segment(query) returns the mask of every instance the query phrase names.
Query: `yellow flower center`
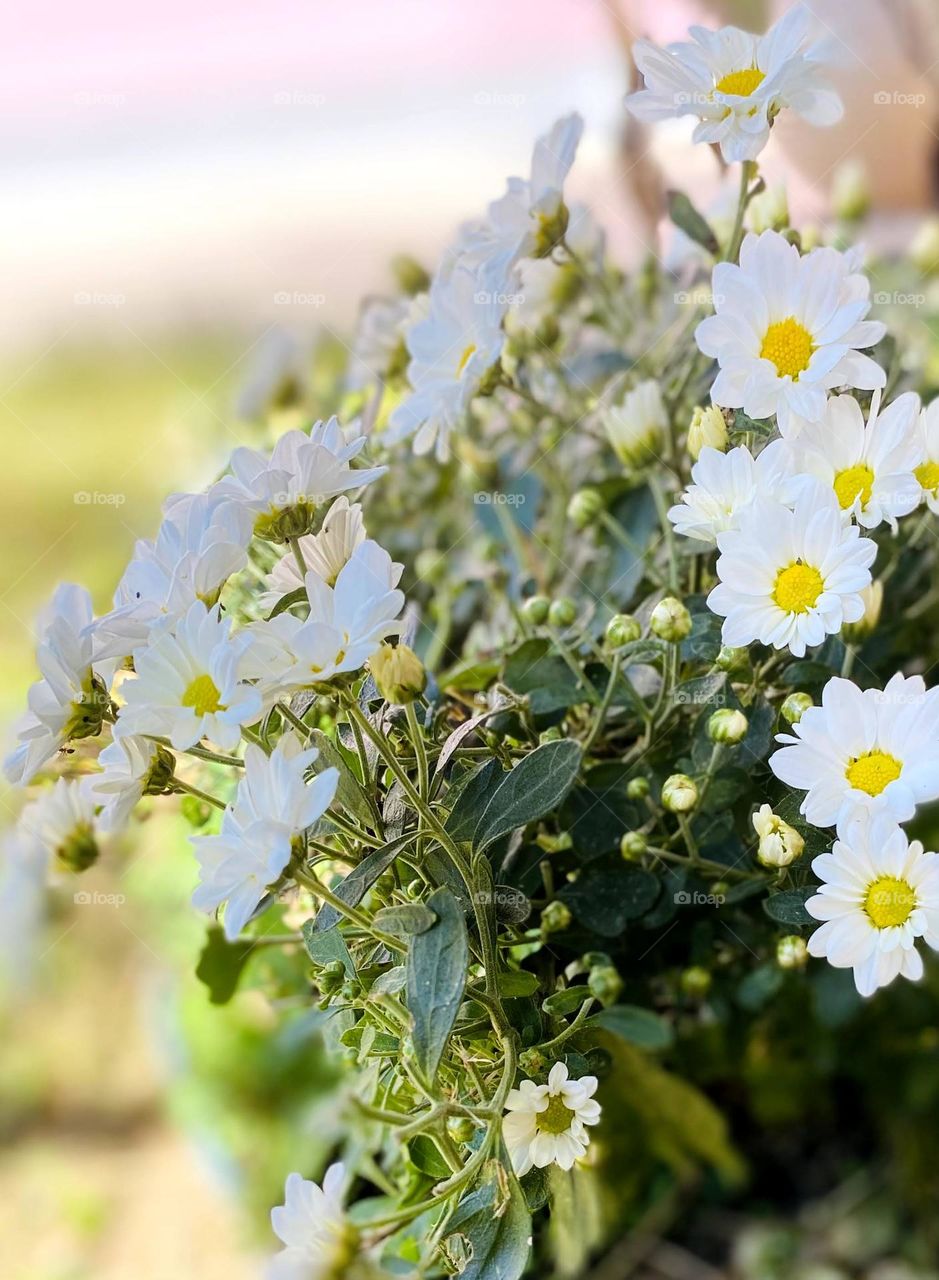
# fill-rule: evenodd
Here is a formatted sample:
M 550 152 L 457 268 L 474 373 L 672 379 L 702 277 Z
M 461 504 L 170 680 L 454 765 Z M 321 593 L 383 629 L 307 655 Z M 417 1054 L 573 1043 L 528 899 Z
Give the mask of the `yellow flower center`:
M 743 96 L 748 96 L 755 91 L 765 78 L 764 72 L 755 67 L 729 73 L 721 78 L 715 85 L 715 90 L 722 93 Z
M 846 772 L 846 777 L 852 787 L 863 791 L 872 796 L 877 796 L 892 782 L 898 778 L 902 771 L 902 762 L 884 751 L 875 750 L 849 760 Z
M 834 482 L 834 489 L 841 508 L 845 510 L 852 506 L 856 499 L 860 496 L 862 508 L 867 506 L 871 498 L 874 479 L 874 472 L 867 464 L 860 463 L 843 470 L 836 475 Z
M 198 675 L 189 685 L 182 696 L 182 705 L 193 709 L 196 714 L 200 716 L 226 709 L 220 704 L 220 692 L 211 677 L 207 674 Z
M 555 1135 L 563 1133 L 569 1129 L 575 1114 L 565 1103 L 561 1096 L 550 1096 L 547 1107 L 544 1111 L 537 1113 L 536 1122 L 539 1129 Z
M 783 611 L 789 613 L 804 614 L 813 606 L 824 589 L 824 582 L 820 571 L 813 566 L 799 562 L 790 565 L 778 573 L 773 592 L 773 600 Z
M 915 468 L 914 474 L 923 489 L 935 493 L 939 486 L 939 461 L 928 461 Z
M 464 349 L 457 367 L 457 377 L 461 376 L 465 367 L 477 349 L 476 344 L 471 343 Z
M 916 895 L 914 889 L 904 880 L 890 876 L 882 876 L 872 883 L 868 889 L 864 903 L 864 908 L 872 923 L 879 929 L 902 925 L 906 921 L 916 906 Z
M 796 382 L 801 373 L 807 369 L 814 351 L 812 335 L 798 320 L 791 316 L 769 325 L 765 333 L 760 353 L 761 358 L 767 359 L 774 364 L 780 377 L 791 376 Z

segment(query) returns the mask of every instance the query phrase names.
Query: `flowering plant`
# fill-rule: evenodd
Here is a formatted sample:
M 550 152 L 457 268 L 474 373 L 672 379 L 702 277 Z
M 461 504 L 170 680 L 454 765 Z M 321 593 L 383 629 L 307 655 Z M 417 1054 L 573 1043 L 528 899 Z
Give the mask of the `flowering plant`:
M 529 173 L 461 230 L 432 277 L 403 262 L 401 295 L 365 304 L 353 357 L 321 421 L 303 393 L 271 387 L 270 446 L 239 450 L 207 493 L 173 495 L 154 541 L 138 544 L 108 613 L 96 618 L 84 590 L 60 586 L 40 627 L 40 672 L 6 772 L 27 799 L 6 851 L 3 916 L 34 914 L 48 876 L 85 870 L 161 796 L 176 797 L 194 828 L 195 906 L 213 917 L 199 973 L 222 1002 L 265 949 L 279 947 L 299 995 L 344 1063 L 344 1148 L 319 1185 L 291 1172 L 272 1226 L 284 1246 L 269 1269 L 277 1277 L 461 1274 L 482 1279 L 576 1272 L 646 1213 L 669 1215 L 698 1176 L 732 1187 L 745 1175 L 727 1120 L 693 1062 L 715 1022 L 744 1042 L 768 1011 L 827 1001 L 844 1011 L 900 977 L 920 982 L 929 949 L 939 949 L 939 857 L 903 829 L 939 792 L 939 695 L 922 676 L 937 609 L 928 548 L 939 490 L 936 403 L 925 409 L 887 347 L 859 250 L 807 244 L 787 221 L 754 231 L 759 155 L 780 110 L 825 125 L 841 113 L 798 8 L 760 40 L 730 27 L 666 49 L 636 48 L 646 85 L 627 104 L 641 118 L 696 114 L 696 137 L 741 166 L 736 216 L 722 235 L 680 195 L 669 206 L 689 245 L 680 283 L 710 279 L 710 300 L 690 305 L 653 259 L 631 277 L 611 262 L 592 214 L 563 197 L 584 125 L 572 114 L 536 143 Z M 850 973 L 854 987 L 824 985 L 810 955 Z

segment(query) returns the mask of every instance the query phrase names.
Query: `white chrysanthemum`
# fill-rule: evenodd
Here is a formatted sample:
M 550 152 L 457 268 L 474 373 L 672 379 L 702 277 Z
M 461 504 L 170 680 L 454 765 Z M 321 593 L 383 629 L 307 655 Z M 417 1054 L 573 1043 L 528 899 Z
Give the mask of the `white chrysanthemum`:
M 921 490 L 921 494 L 932 513 L 939 514 L 939 398 L 935 398 L 922 412 L 919 423 L 919 452 L 914 473 Z
M 206 738 L 229 751 L 239 744 L 242 725 L 253 723 L 261 714 L 261 696 L 257 689 L 242 681 L 240 668 L 251 639 L 247 630 L 231 638 L 231 619 L 221 619 L 217 606 L 210 609 L 197 600 L 171 632 L 159 634 L 152 645 L 134 651 L 135 677 L 121 687 L 127 701 L 118 714 L 115 735 L 140 734 L 167 737 L 175 749 L 185 750 Z
M 920 502 L 921 488 L 913 472 L 919 457 L 918 421 L 921 401 L 915 393 L 904 394 L 881 411 L 879 391 L 874 394 L 866 426 L 860 405 L 852 396 L 842 395 L 829 399 L 822 422 L 805 427 L 792 444 L 794 470 L 812 475 L 833 490 L 846 519 L 853 517 L 865 528 L 874 528 L 885 521 L 896 531 L 898 518 L 911 512 Z
M 829 390 L 840 385 L 870 390 L 885 386 L 885 371 L 858 349 L 873 346 L 885 335 L 884 324 L 864 319 L 870 309 L 869 282 L 860 272 L 857 252 L 841 253 L 829 247 L 816 248 L 804 256 L 780 234 L 772 230 L 745 236 L 738 265 L 724 262 L 714 268 L 712 285 L 716 314 L 700 322 L 694 335 L 701 352 L 718 360 L 720 370 L 710 392 L 713 402 L 726 408 L 740 408 L 757 420 L 776 414 L 782 436 L 795 436 L 805 423 L 822 420 Z
M 97 824 L 95 814 L 95 803 L 86 784 L 87 780 L 59 778 L 52 788 L 43 791 L 36 800 L 24 808 L 19 819 L 19 827 L 41 843 L 52 857 L 68 869 L 81 870 L 91 864 L 97 856 Z
M 233 804 L 224 812 L 220 834 L 191 838 L 200 868 L 200 883 L 193 895 L 193 904 L 200 910 L 213 911 L 227 901 L 224 926 L 226 936 L 231 940 L 237 937 L 270 887 L 279 879 L 290 859 L 294 840 L 323 816 L 334 798 L 339 776 L 336 768 L 325 769 L 308 783 L 305 777 L 320 753 L 315 749 L 302 750 L 294 734 L 285 734 L 269 757 L 258 747 L 250 743 L 245 752 L 245 769 Z
M 805 902 L 807 912 L 823 924 L 808 939 L 809 954 L 829 961 L 835 968 L 853 968 L 856 987 L 862 996 L 869 996 L 899 976 L 915 981 L 923 976 L 923 961 L 914 941 L 921 937 L 930 947 L 939 951 L 939 855 L 924 851 L 921 841 L 910 841 L 888 811 L 873 814 L 860 810 L 838 826 L 838 838 L 831 852 L 815 857 L 812 866 L 822 883 L 817 894 Z
M 97 757 L 103 772 L 87 778 L 89 794 L 101 808 L 97 819 L 99 828 L 106 832 L 119 831 L 125 827 L 134 808 L 144 795 L 161 790 L 172 776 L 174 760 L 171 755 L 148 738 L 132 734 L 126 734 L 115 738 Z
M 253 526 L 251 515 L 244 507 L 214 491 L 208 494 L 175 494 L 164 505 L 164 517 L 155 541 L 140 540 L 115 592 L 113 610 L 96 622 L 94 633 L 96 660 L 125 658 L 139 645 L 152 640 L 155 628 L 169 629 L 197 599 L 213 604 L 227 579 L 244 567 Z
M 633 46 L 633 57 L 644 78 L 645 88 L 626 97 L 626 106 L 639 120 L 655 121 L 687 114 L 699 118 L 693 137 L 695 142 L 719 144 L 726 162 L 755 159 L 766 144 L 774 115 L 788 107 L 813 125 L 824 126 L 836 123 L 843 114 L 841 100 L 820 71 L 822 56 L 820 45 L 807 45 L 810 18 L 805 6 L 795 5 L 762 37 L 729 26 L 713 31 L 694 25 L 689 30 L 692 40 L 661 47 L 642 39 Z
M 436 445 L 436 455 L 442 462 L 448 458 L 450 434 L 464 423 L 471 402 L 500 361 L 504 340 L 503 323 L 512 284 L 485 279 L 459 262 L 453 269 L 439 272 L 431 287 L 427 314 L 408 328 L 406 340 L 411 359 L 407 370 L 412 392 L 392 413 L 386 437 L 393 443 L 413 436 L 415 453 L 424 454 Z
M 361 504 L 349 504 L 348 498 L 343 495 L 334 502 L 326 516 L 318 533 L 307 535 L 299 539 L 300 550 L 307 569 L 314 572 L 330 586 L 334 585 L 339 573 L 366 537 Z M 296 555 L 291 551 L 280 559 L 265 579 L 267 589 L 259 598 L 259 605 L 264 611 L 273 608 L 282 597 L 301 588 L 303 583 Z
M 721 632 L 725 645 L 742 647 L 754 641 L 780 649 L 788 647 L 795 656 L 802 657 L 807 648 L 821 644 L 827 635 L 837 633 L 845 622 L 856 622 L 863 616 L 865 607 L 860 592 L 871 583 L 870 568 L 878 552 L 875 542 L 860 536 L 857 526 L 845 526 L 833 493 L 815 482 L 804 480 L 793 507 L 759 498 L 741 515 L 737 527 L 718 535 L 719 556 L 716 567 L 720 583 L 708 594 L 708 607 L 725 619 Z
M 307 573 L 305 581 L 310 614 L 305 620 L 285 612 L 268 621 L 253 624 L 248 628 L 253 641 L 247 669 L 259 679 L 269 701 L 289 692 L 327 681 L 336 674 L 359 670 L 385 637 L 400 632 L 401 623 L 397 620 L 405 601 L 403 593 L 396 588 L 403 569 L 375 542 L 368 539 L 357 547 L 332 586 L 313 571 Z
M 821 705 L 807 709 L 790 734 L 779 734 L 776 741 L 785 744 L 768 759 L 772 771 L 787 785 L 807 793 L 799 809 L 814 826 L 830 826 L 859 806 L 889 811 L 897 823 L 911 819 L 917 805 L 939 797 L 939 690 L 927 691 L 922 677 L 896 674 L 882 690 L 861 690 L 849 680 L 833 677 L 824 687 Z
M 708 543 L 715 543 L 719 534 L 736 527 L 743 514 L 758 497 L 791 505 L 798 493 L 799 481 L 791 474 L 789 456 L 784 442 L 774 441 L 765 447 L 756 458 L 742 445 L 725 453 L 710 447 L 703 448 L 691 472 L 691 484 L 682 495 L 681 501 L 668 511 L 668 517 L 677 533 Z
M 93 614 L 90 596 L 84 588 L 64 583 L 56 590 L 50 604 L 39 619 L 38 630 L 37 662 L 43 678 L 33 684 L 28 693 L 28 710 L 19 723 L 17 733 L 19 744 L 6 758 L 3 769 L 11 783 L 27 785 L 42 766 L 68 741 L 98 732 L 107 702 L 107 691 L 92 669 L 93 649 L 92 634 Z
M 571 1081 L 566 1064 L 559 1062 L 552 1067 L 546 1084 L 539 1085 L 530 1080 L 522 1080 L 518 1088 L 510 1091 L 506 1100 L 506 1114 L 503 1119 L 503 1137 L 516 1175 L 521 1177 L 533 1167 L 543 1168 L 553 1163 L 567 1171 L 585 1154 L 590 1138 L 586 1127 L 599 1123 L 601 1111 L 599 1103 L 593 1098 L 598 1083 L 596 1076 L 586 1076 Z
M 305 533 L 317 508 L 338 494 L 366 486 L 384 473 L 387 467 L 355 469 L 349 465 L 366 444 L 365 435 L 347 439 L 335 416 L 324 422 L 318 421 L 308 433 L 300 430 L 290 430 L 277 440 L 270 454 L 244 447 L 235 450 L 231 458 L 231 475 L 223 477 L 213 488 L 213 494 L 231 498 L 244 505 L 253 516 L 255 533 L 280 540 Z
M 411 299 L 407 297 L 390 298 L 375 296 L 364 299 L 360 309 L 352 347 L 352 353 L 345 383 L 351 390 L 362 390 L 380 384 L 395 373 L 403 371 L 406 360 L 404 334 L 411 308 Z
M 345 1266 L 353 1259 L 358 1235 L 344 1210 L 345 1167 L 336 1162 L 327 1169 L 321 1189 L 315 1182 L 303 1179 L 299 1173 L 291 1173 L 285 1183 L 285 1204 L 271 1210 L 271 1221 L 274 1232 L 286 1247 L 272 1259 L 267 1269 L 266 1280 L 322 1280 L 343 1274 Z
M 627 392 L 620 403 L 603 406 L 600 411 L 601 421 L 613 450 L 624 465 L 632 468 L 639 467 L 656 456 L 668 427 L 668 416 L 659 384 L 655 379 L 648 379 L 638 384 Z
M 489 205 L 486 218 L 465 226 L 457 246 L 467 266 L 479 270 L 484 278 L 497 283 L 506 279 L 520 259 L 547 254 L 563 233 L 560 215 L 563 205 L 563 186 L 574 161 L 584 126 L 583 118 L 575 113 L 558 120 L 547 134 L 537 140 L 534 148 L 529 179 L 508 178 L 506 194 Z

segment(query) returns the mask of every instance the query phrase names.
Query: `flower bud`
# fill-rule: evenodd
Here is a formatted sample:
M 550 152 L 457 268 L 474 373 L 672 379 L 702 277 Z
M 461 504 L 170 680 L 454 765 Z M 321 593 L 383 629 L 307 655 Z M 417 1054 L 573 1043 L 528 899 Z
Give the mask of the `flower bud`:
M 615 614 L 607 624 L 604 637 L 606 646 L 614 651 L 639 639 L 641 635 L 641 627 L 636 619 L 630 615 L 624 614 Z
M 537 595 L 527 599 L 522 606 L 523 615 L 527 621 L 535 625 L 542 625 L 548 618 L 550 602 L 545 596 Z
M 339 991 L 345 982 L 345 970 L 341 961 L 335 960 L 326 964 L 316 977 L 317 984 L 322 995 L 329 996 Z
M 655 457 L 668 426 L 668 417 L 659 385 L 653 378 L 641 383 L 626 394 L 620 405 L 606 405 L 601 412 L 601 420 L 611 445 L 623 465 L 631 469 L 639 469 Z
M 647 778 L 640 775 L 629 780 L 626 790 L 628 799 L 635 801 L 641 801 L 648 797 L 650 793 L 650 785 Z
M 680 976 L 680 986 L 683 994 L 693 999 L 702 999 L 709 993 L 712 983 L 712 975 L 709 970 L 701 966 L 691 966 L 683 971 Z
M 98 847 L 92 827 L 84 822 L 77 822 L 69 833 L 62 838 L 55 848 L 55 855 L 59 865 L 69 871 L 78 872 L 86 870 L 98 859 Z
M 838 166 L 833 176 L 831 198 L 832 207 L 837 217 L 848 222 L 855 222 L 861 220 L 869 210 L 871 201 L 870 187 L 864 166 L 859 162 L 848 160 Z
M 525 1077 L 531 1079 L 536 1078 L 545 1071 L 548 1064 L 548 1060 L 542 1051 L 536 1048 L 528 1048 L 519 1055 L 519 1071 Z
M 427 680 L 426 671 L 420 659 L 408 646 L 400 643 L 394 646 L 383 644 L 369 660 L 369 668 L 379 692 L 386 702 L 395 705 L 405 705 L 413 701 L 423 693 Z
M 608 964 L 592 968 L 588 976 L 588 986 L 591 993 L 605 1007 L 616 1003 L 623 990 L 623 981 L 615 967 Z
M 677 643 L 687 637 L 692 628 L 692 618 L 684 604 L 675 597 L 666 596 L 653 609 L 650 620 L 650 627 L 654 634 L 667 642 Z
M 541 914 L 541 930 L 544 935 L 564 931 L 570 926 L 572 918 L 569 908 L 559 900 L 553 900 L 546 905 Z
M 604 509 L 603 499 L 599 491 L 593 488 L 583 488 L 574 493 L 567 507 L 567 515 L 576 529 L 581 530 L 585 529 L 595 522 Z
M 560 629 L 570 626 L 574 623 L 577 617 L 576 604 L 569 598 L 563 597 L 552 602 L 549 607 L 548 620 L 552 627 Z
M 801 856 L 804 848 L 804 840 L 797 830 L 774 814 L 770 805 L 764 803 L 752 818 L 753 826 L 759 838 L 757 857 L 761 864 L 768 867 L 781 868 L 789 865 Z
M 801 719 L 804 713 L 814 705 L 811 695 L 805 692 L 797 691 L 788 695 L 781 705 L 781 715 L 791 725 L 797 724 Z
M 457 1143 L 464 1145 L 471 1143 L 477 1132 L 477 1128 L 469 1118 L 464 1116 L 450 1118 L 447 1123 L 447 1129 L 450 1136 Z
M 914 237 L 910 250 L 910 256 L 915 267 L 925 276 L 931 276 L 939 273 L 939 217 L 928 217 L 922 224 Z
M 426 292 L 430 285 L 430 278 L 426 270 L 416 259 L 404 254 L 399 254 L 392 259 L 391 268 L 396 281 L 403 292 L 411 296 Z
M 869 584 L 859 592 L 864 606 L 864 614 L 857 622 L 843 624 L 841 635 L 847 643 L 856 644 L 868 638 L 874 631 L 880 619 L 884 592 L 883 581 L 878 579 Z
M 716 744 L 729 745 L 737 745 L 744 739 L 748 731 L 749 726 L 747 718 L 741 710 L 729 708 L 722 708 L 715 711 L 709 718 L 707 725 L 707 732 L 710 740 Z
M 703 447 L 712 447 L 723 452 L 727 446 L 729 437 L 725 420 L 722 411 L 717 407 L 713 405 L 704 408 L 699 406 L 694 409 L 687 437 L 687 449 L 692 459 L 697 459 Z
M 167 793 L 171 789 L 176 761 L 173 754 L 158 744 L 143 783 L 142 794 L 147 795 L 159 795 Z
M 630 862 L 637 861 L 646 853 L 648 845 L 644 836 L 638 832 L 625 832 L 621 838 L 620 845 L 620 852 L 623 859 Z
M 789 935 L 780 939 L 777 944 L 776 955 L 777 962 L 780 967 L 787 970 L 803 968 L 807 962 L 808 956 L 808 948 L 805 940 L 800 935 Z
M 747 648 L 743 647 L 722 646 L 714 662 L 718 669 L 730 673 L 739 672 L 745 668 L 749 661 L 749 653 Z
M 790 217 L 785 186 L 780 183 L 766 188 L 752 199 L 747 210 L 749 228 L 757 235 L 766 230 L 782 231 L 789 226 Z
M 672 813 L 687 813 L 694 809 L 698 802 L 699 794 L 697 785 L 692 778 L 684 774 L 673 774 L 666 779 L 662 787 L 661 798 L 663 807 Z

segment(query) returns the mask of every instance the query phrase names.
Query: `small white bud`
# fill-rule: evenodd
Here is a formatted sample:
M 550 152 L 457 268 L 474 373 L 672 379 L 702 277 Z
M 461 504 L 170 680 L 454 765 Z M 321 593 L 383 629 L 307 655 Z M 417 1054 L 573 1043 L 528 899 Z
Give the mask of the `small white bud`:
M 764 803 L 752 818 L 753 826 L 759 838 L 757 857 L 761 864 L 768 867 L 781 868 L 787 866 L 800 857 L 804 849 L 804 840 L 797 830 L 774 814 L 770 805 Z
M 717 406 L 711 405 L 705 408 L 698 405 L 694 410 L 687 437 L 687 448 L 691 457 L 696 460 L 704 447 L 711 447 L 723 452 L 726 448 L 729 440 L 726 423 L 722 412 Z
M 727 708 L 720 708 L 709 717 L 707 728 L 709 738 L 716 744 L 733 745 L 739 744 L 746 736 L 749 726 L 747 718 L 743 712 L 737 709 Z
M 683 774 L 675 774 L 668 777 L 663 784 L 661 795 L 662 806 L 673 813 L 686 813 L 692 810 L 697 805 L 699 797 L 698 787 L 692 778 Z

